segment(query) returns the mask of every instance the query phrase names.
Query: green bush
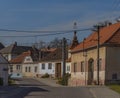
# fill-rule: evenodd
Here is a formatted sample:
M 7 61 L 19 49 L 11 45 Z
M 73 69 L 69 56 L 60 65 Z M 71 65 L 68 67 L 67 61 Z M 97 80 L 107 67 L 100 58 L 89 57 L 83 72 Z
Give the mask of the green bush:
M 3 78 L 0 77 L 0 85 L 3 85 Z
M 68 85 L 68 79 L 70 78 L 71 74 L 67 73 L 66 72 L 65 76 L 64 76 L 61 78 L 59 78 L 57 83 L 63 85 Z
M 40 77 L 43 78 L 49 78 L 51 76 L 47 73 L 42 76 Z

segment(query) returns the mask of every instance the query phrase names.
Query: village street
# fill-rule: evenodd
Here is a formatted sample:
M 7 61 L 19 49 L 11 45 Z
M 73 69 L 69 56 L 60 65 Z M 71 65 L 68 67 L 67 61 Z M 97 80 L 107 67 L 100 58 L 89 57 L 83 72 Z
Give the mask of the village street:
M 3 87 L 4 90 L 6 90 L 6 92 L 0 93 L 0 98 L 93 98 L 91 92 L 90 94 L 89 89 L 81 87 L 82 88 L 76 87 L 77 88 L 69 87 L 51 87 L 40 82 L 36 80 L 32 79 L 24 79 L 20 81 L 18 81 L 19 83 L 18 85 L 13 87 L 13 86 L 6 88 L 6 89 Z M 7 91 L 8 89 L 8 93 Z
M 120 96 L 115 96 L 117 95 L 116 93 L 111 91 L 110 89 L 110 91 L 104 87 L 99 88 L 99 89 L 98 91 L 98 87 L 69 87 L 58 86 L 58 87 L 49 86 L 40 82 L 40 81 L 28 78 L 26 79 L 22 79 L 21 81 L 17 81 L 18 83 L 19 84 L 15 86 L 1 87 L 0 88 L 0 98 L 120 98 Z M 98 94 L 97 92 L 101 91 L 106 92 L 104 94 L 101 92 L 101 96 L 99 92 Z M 95 92 L 96 90 L 96 93 Z

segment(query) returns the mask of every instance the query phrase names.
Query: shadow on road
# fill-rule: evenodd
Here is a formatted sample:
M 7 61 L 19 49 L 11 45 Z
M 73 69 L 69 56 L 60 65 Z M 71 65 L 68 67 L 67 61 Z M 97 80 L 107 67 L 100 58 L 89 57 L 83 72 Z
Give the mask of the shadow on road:
M 31 85 L 22 84 L 21 85 L 17 85 L 7 86 L 0 87 L 0 98 L 26 98 L 24 97 L 30 94 L 31 97 L 31 94 L 29 93 L 35 93 L 40 92 L 38 93 L 42 92 L 42 94 L 45 92 L 50 92 L 46 89 L 44 89 L 39 86 L 44 86 L 42 85 L 37 86 L 39 85 L 33 85 L 29 84 Z
M 40 92 L 44 93 L 45 92 L 50 92 L 47 90 L 42 88 L 36 87 L 18 87 L 22 90 L 17 94 L 16 94 L 10 98 L 23 98 L 28 95 L 30 96 L 31 96 L 33 95 L 29 93 L 35 93 L 39 92 L 40 94 Z M 31 95 L 29 95 L 29 94 L 30 94 Z M 37 95 L 36 94 L 36 96 L 37 96 Z

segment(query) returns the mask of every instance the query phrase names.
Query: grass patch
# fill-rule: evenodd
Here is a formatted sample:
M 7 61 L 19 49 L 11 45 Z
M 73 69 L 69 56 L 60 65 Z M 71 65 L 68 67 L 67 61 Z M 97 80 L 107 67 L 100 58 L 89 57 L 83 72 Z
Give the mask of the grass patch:
M 109 88 L 119 93 L 120 93 L 120 85 L 108 85 Z
M 15 84 L 15 80 L 11 79 L 8 79 L 8 85 L 14 85 Z

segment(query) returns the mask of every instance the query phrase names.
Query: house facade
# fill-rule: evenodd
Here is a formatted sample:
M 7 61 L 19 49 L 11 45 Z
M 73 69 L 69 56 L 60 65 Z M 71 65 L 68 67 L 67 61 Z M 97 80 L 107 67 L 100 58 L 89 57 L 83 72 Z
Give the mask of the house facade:
M 42 75 L 48 74 L 52 77 L 55 77 L 55 63 L 53 62 L 40 62 L 39 65 L 39 69 L 38 67 L 39 71 L 39 77 L 44 76 Z
M 3 80 L 3 85 L 8 85 L 8 68 L 9 64 L 7 60 L 0 54 L 0 78 L 4 79 Z
M 26 51 L 28 52 L 24 52 L 20 55 L 10 61 L 10 70 L 11 68 L 10 72 L 11 74 L 16 75 L 17 74 L 18 75 L 22 75 L 24 77 L 36 77 L 38 72 L 38 62 L 36 60 L 38 59 L 35 60 L 36 57 L 32 55 L 32 52 L 30 51 Z
M 58 48 L 56 49 L 44 57 L 42 58 L 41 59 L 39 63 L 39 75 L 40 77 L 47 73 L 48 74 L 52 77 L 60 78 L 62 75 L 62 48 Z
M 100 37 L 99 58 L 99 70 L 96 69 L 98 69 L 98 65 L 97 63 L 98 61 L 97 56 L 98 52 L 97 45 L 97 32 L 92 33 L 91 35 L 73 49 L 72 50 L 72 54 L 71 59 L 72 63 L 71 68 L 71 77 L 69 81 L 69 85 L 73 86 L 90 85 L 94 85 L 98 83 L 98 74 L 99 76 L 99 83 L 102 85 L 112 83 L 120 82 L 120 62 L 119 58 L 120 54 L 120 22 L 113 24 L 107 26 L 100 29 Z M 98 73 L 99 71 L 99 75 Z

